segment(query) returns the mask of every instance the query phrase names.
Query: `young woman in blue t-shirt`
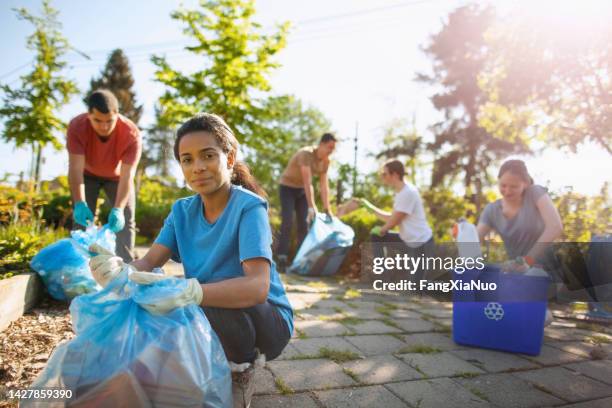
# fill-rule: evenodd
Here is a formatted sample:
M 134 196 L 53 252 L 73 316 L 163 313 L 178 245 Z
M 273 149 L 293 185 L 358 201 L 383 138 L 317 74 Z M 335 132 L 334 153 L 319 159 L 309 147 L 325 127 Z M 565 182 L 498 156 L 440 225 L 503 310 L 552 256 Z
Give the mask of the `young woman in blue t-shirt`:
M 164 314 L 177 307 L 193 304 L 201 306 L 222 344 L 229 361 L 238 364 L 249 363 L 251 368 L 240 374 L 233 374 L 235 406 L 247 406 L 253 391 L 253 363 L 260 352 L 269 360 L 278 357 L 290 339 L 293 329 L 293 313 L 272 259 L 271 245 L 272 240 L 267 211 L 267 202 L 262 198 L 265 194 L 257 184 L 246 165 L 237 161 L 238 142 L 228 125 L 219 117 L 213 114 L 201 113 L 188 120 L 178 130 L 173 151 L 187 183 L 197 194 L 176 201 L 155 242 L 143 258 L 133 262 L 131 266 L 138 271 L 148 271 L 162 266 L 171 258 L 182 261 L 189 284 L 184 293 L 161 304 L 145 306 L 151 313 Z M 91 260 L 92 271 L 97 280 L 108 282 L 121 271 L 123 263 L 119 257 L 100 255 Z M 131 272 L 130 280 L 145 284 L 157 279 L 158 275 L 145 272 Z

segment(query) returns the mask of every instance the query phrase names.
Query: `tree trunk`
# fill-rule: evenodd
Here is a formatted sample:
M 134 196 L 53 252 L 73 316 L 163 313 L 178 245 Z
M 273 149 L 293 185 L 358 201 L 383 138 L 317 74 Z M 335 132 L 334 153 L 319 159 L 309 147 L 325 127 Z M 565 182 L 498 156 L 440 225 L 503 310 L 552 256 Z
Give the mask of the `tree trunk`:
M 410 159 L 409 163 L 410 173 L 410 179 L 413 185 L 417 186 L 417 179 L 416 175 L 417 169 L 416 163 L 417 161 L 416 157 L 411 159 Z
M 482 208 L 483 188 L 482 178 L 478 177 L 475 182 L 476 186 L 476 193 L 475 202 L 476 210 L 476 214 L 480 214 Z
M 466 193 L 466 197 L 472 204 L 476 204 L 476 196 L 477 194 L 475 190 L 476 168 L 478 144 L 480 144 L 478 128 L 472 124 L 468 130 L 469 139 L 468 152 L 468 162 L 464 169 L 465 173 L 464 185 Z
M 341 204 L 343 196 L 343 180 L 339 178 L 338 178 L 336 186 L 336 205 L 337 207 Z
M 42 160 L 42 146 L 40 143 L 36 143 L 35 146 L 36 153 L 35 154 L 34 180 L 34 190 L 37 194 L 40 189 L 41 174 Z

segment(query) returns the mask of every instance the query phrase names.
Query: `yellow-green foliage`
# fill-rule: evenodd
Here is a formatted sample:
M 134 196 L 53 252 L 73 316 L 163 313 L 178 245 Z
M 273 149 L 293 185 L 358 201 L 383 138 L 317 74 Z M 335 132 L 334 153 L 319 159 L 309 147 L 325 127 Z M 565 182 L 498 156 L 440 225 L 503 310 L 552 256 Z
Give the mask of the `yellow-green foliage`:
M 342 299 L 350 300 L 351 299 L 359 298 L 362 296 L 361 292 L 362 291 L 358 289 L 354 289 L 350 287 L 345 291 L 345 292 L 343 296 L 342 295 Z
M 294 390 L 285 383 L 282 378 L 276 376 L 275 380 L 275 384 L 277 388 L 282 395 L 290 395 L 294 393 Z
M 562 220 L 564 229 L 563 240 L 574 242 L 586 242 L 590 240 L 592 234 L 612 233 L 612 208 L 609 191 L 609 186 L 606 182 L 602 188 L 599 195 L 590 197 L 570 191 L 563 194 L 551 194 L 555 206 L 558 210 Z
M 269 218 L 271 229 L 273 232 L 280 231 L 281 221 L 280 212 L 280 208 L 270 207 L 269 208 Z
M 397 354 L 416 353 L 425 354 L 429 354 L 438 353 L 442 351 L 438 348 L 427 345 L 421 344 L 414 344 L 416 345 L 408 346 L 404 347 L 397 351 Z
M 475 206 L 463 197 L 456 194 L 449 189 L 443 188 L 424 190 L 422 194 L 424 205 L 428 214 L 428 220 L 434 232 L 434 237 L 437 242 L 449 242 L 453 240 L 451 234 L 453 224 L 460 218 L 467 218 L 470 222 L 475 223 L 477 217 L 475 213 L 476 209 Z
M 151 240 L 156 237 L 165 219 L 170 212 L 172 205 L 178 199 L 195 193 L 187 189 L 165 184 L 164 182 L 154 179 L 144 178 L 141 183 L 137 199 L 136 214 L 136 221 L 139 231 L 139 235 L 143 236 Z
M 12 223 L 8 225 L 0 226 L 0 278 L 12 276 L 17 271 L 29 270 L 28 265 L 32 257 L 42 248 L 68 235 L 67 231 L 63 229 L 52 229 L 44 227 L 40 221 L 33 220 L 25 223 L 20 222 Z
M 21 191 L 30 188 L 25 182 L 17 188 L 9 185 L 0 185 L 0 224 L 6 225 L 9 220 L 18 220 L 21 222 L 27 222 L 33 219 L 38 219 L 42 218 L 48 226 L 59 227 L 71 227 L 72 205 L 66 176 L 60 176 L 52 180 L 41 182 L 40 193 Z
M 16 220 L 26 222 L 40 215 L 43 211 L 43 207 L 46 203 L 45 199 L 32 193 L 27 193 L 8 185 L 0 185 L 0 225 L 5 225 Z
M 355 232 L 355 245 L 368 239 L 371 229 L 376 225 L 381 225 L 382 223 L 377 217 L 365 209 L 361 208 L 342 217 L 341 220 L 352 227 Z
M 319 353 L 318 358 L 326 358 L 331 360 L 337 363 L 341 363 L 354 360 L 359 359 L 360 356 L 356 353 L 346 350 L 339 350 L 331 349 L 327 347 L 323 347 L 319 349 Z

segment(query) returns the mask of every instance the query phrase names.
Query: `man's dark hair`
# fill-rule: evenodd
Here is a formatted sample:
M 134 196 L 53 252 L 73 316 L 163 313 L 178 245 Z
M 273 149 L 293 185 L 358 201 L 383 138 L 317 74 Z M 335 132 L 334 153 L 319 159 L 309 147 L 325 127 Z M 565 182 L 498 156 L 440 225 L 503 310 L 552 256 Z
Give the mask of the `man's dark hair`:
M 102 113 L 107 114 L 111 112 L 118 113 L 118 101 L 114 94 L 110 91 L 105 89 L 99 89 L 91 93 L 87 100 L 88 111 L 91 113 L 94 109 Z
M 403 178 L 405 174 L 405 169 L 403 164 L 400 160 L 394 159 L 392 159 L 385 162 L 384 166 L 390 174 L 398 174 L 401 180 Z
M 325 133 L 321 136 L 319 144 L 326 143 L 331 141 L 336 142 L 337 140 L 333 133 Z

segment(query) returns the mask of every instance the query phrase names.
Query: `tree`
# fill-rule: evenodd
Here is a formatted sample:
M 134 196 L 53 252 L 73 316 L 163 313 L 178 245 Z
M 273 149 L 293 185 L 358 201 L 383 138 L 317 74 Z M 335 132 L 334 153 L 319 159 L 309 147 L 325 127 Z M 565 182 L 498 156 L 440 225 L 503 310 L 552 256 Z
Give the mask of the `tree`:
M 159 105 L 155 105 L 155 123 L 144 131 L 142 152 L 135 178 L 135 189 L 138 194 L 141 192 L 141 187 L 145 178 L 147 169 L 153 169 L 158 177 L 157 181 L 165 185 L 176 186 L 176 180 L 170 173 L 170 166 L 173 159 L 173 147 L 174 131 L 162 122 L 161 118 L 163 115 L 162 109 Z
M 114 49 L 111 53 L 105 67 L 102 71 L 99 78 L 93 78 L 90 82 L 90 88 L 83 100 L 87 104 L 87 97 L 94 91 L 101 88 L 108 89 L 117 97 L 119 104 L 119 112 L 137 124 L 141 118 L 143 106 L 137 104 L 135 93 L 133 90 L 134 82 L 128 59 L 121 49 Z
M 2 137 L 8 142 L 13 142 L 17 148 L 27 144 L 32 147 L 34 162 L 32 174 L 35 188 L 38 189 L 40 178 L 43 148 L 48 144 L 59 150 L 62 146 L 56 135 L 65 131 L 66 125 L 58 116 L 58 112 L 62 106 L 68 103 L 72 95 L 77 93 L 76 83 L 60 75 L 67 63 L 61 59 L 71 47 L 61 33 L 61 24 L 58 20 L 58 11 L 52 8 L 48 0 L 43 0 L 42 16 L 35 16 L 24 8 L 15 9 L 18 18 L 30 22 L 35 28 L 35 32 L 27 38 L 27 48 L 35 52 L 35 59 L 33 71 L 21 77 L 21 84 L 15 88 L 5 85 L 1 86 L 3 94 L 3 106 L 0 110 L 0 114 L 4 122 Z
M 593 235 L 600 235 L 609 234 L 612 230 L 612 202 L 610 196 L 609 187 L 609 183 L 604 183 L 598 195 L 590 197 L 574 192 L 571 188 L 564 192 L 552 192 L 551 196 L 555 205 L 559 212 L 564 228 L 563 239 L 569 242 L 586 242 L 590 241 Z
M 185 49 L 202 58 L 195 66 L 203 68 L 191 73 L 182 73 L 172 67 L 165 57 L 153 56 L 152 61 L 156 67 L 156 80 L 167 87 L 159 102 L 164 111 L 164 125 L 174 126 L 201 110 L 221 115 L 234 130 L 239 141 L 245 143 L 252 148 L 259 148 L 268 142 L 262 134 L 258 118 L 263 112 L 263 96 L 271 89 L 267 76 L 278 65 L 272 59 L 285 45 L 288 23 L 281 24 L 275 33 L 267 35 L 261 33 L 261 26 L 252 20 L 255 11 L 254 0 L 201 0 L 199 9 L 190 10 L 182 8 L 172 13 L 172 18 L 186 25 L 184 31 L 195 43 Z
M 459 8 L 452 12 L 440 32 L 432 36 L 431 41 L 424 51 L 433 60 L 433 69 L 431 74 L 419 74 L 416 79 L 443 89 L 431 97 L 434 107 L 444 113 L 444 120 L 434 125 L 435 140 L 426 147 L 435 155 L 430 188 L 449 187 L 460 175 L 468 198 L 480 208 L 483 187 L 491 182 L 490 166 L 509 155 L 528 152 L 527 146 L 519 141 L 509 141 L 496 138 L 479 125 L 478 118 L 479 109 L 486 100 L 486 96 L 479 87 L 478 78 L 489 55 L 485 34 L 495 19 L 495 11 L 490 7 L 481 8 L 475 5 L 467 5 Z
M 162 109 L 158 104 L 155 108 L 155 123 L 151 127 L 147 129 L 145 138 L 146 152 L 143 151 L 143 168 L 152 168 L 162 179 L 167 179 L 171 177 L 170 170 L 170 166 L 173 159 L 173 147 L 174 131 L 170 128 L 164 125 L 161 119 L 163 115 Z
M 421 157 L 425 153 L 424 151 L 426 146 L 422 138 L 418 133 L 414 118 L 410 125 L 406 120 L 398 119 L 391 122 L 385 127 L 383 141 L 384 149 L 375 155 L 376 159 L 389 159 L 404 158 L 406 167 L 407 176 L 413 184 L 417 184 L 417 176 L 418 170 L 424 166 L 425 164 Z
M 609 17 L 599 25 L 595 19 L 581 19 L 577 16 L 570 22 L 560 16 L 559 10 L 555 6 L 544 16 L 515 18 L 499 24 L 490 37 L 493 52 L 480 80 L 490 100 L 481 115 L 481 124 L 489 131 L 507 140 L 542 140 L 553 146 L 566 147 L 575 152 L 578 145 L 588 139 L 612 154 L 612 41 L 612 27 L 609 23 Z
M 346 186 L 351 184 L 354 174 L 356 173 L 354 167 L 347 163 L 343 163 L 338 166 L 337 172 L 337 176 L 334 182 L 336 192 L 335 193 L 335 203 L 338 207 L 345 199 L 344 194 L 346 191 Z M 330 187 L 330 194 L 333 189 Z

